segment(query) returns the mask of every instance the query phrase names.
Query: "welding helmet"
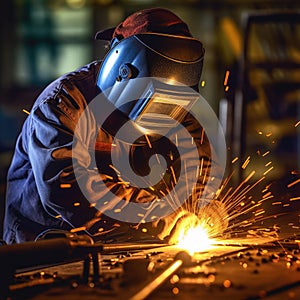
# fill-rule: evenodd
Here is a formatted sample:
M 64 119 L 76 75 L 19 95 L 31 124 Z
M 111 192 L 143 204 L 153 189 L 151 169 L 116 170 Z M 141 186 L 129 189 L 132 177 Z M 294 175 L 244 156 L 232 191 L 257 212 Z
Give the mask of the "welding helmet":
M 179 123 L 197 98 L 197 92 L 203 65 L 204 49 L 201 41 L 192 37 L 185 23 L 174 14 L 164 9 L 150 9 L 129 17 L 114 30 L 114 34 L 111 40 L 111 47 L 101 65 L 96 84 L 107 99 L 116 109 L 112 117 L 107 119 L 102 128 L 114 136 L 120 126 L 131 120 L 131 127 L 128 133 L 145 129 L 149 135 L 157 129 L 162 127 L 167 128 L 171 127 L 175 120 Z M 142 32 L 129 35 L 127 31 L 129 26 L 131 32 Z M 137 26 L 132 28 L 132 23 L 138 20 Z M 103 32 L 99 32 L 96 37 L 103 36 Z M 131 18 L 130 26 L 127 24 Z

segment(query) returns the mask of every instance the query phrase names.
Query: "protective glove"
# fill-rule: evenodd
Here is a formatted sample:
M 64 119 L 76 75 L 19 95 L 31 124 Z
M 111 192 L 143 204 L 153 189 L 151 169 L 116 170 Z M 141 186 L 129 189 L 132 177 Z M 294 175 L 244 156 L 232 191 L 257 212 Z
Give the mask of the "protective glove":
M 228 215 L 224 204 L 217 200 L 211 200 L 208 204 L 202 207 L 195 213 L 185 210 L 181 210 L 172 214 L 167 217 L 163 219 L 164 224 L 163 229 L 158 236 L 162 239 L 166 241 L 170 244 L 177 244 L 179 237 L 185 234 L 188 230 L 188 229 L 200 226 L 206 231 L 209 237 L 214 237 L 221 236 L 228 227 Z

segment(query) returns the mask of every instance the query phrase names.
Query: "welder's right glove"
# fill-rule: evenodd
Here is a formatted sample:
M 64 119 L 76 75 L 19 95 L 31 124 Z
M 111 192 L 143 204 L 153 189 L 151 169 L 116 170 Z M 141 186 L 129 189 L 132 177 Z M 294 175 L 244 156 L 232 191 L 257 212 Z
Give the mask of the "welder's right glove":
M 228 215 L 225 208 L 225 205 L 221 202 L 217 200 L 211 200 L 208 204 L 200 208 L 197 213 L 194 213 L 184 210 L 177 211 L 161 220 L 160 220 L 164 225 L 158 237 L 166 241 L 170 244 L 176 244 L 180 235 L 182 235 L 182 232 L 186 232 L 190 228 L 201 226 L 207 232 L 209 237 L 216 237 L 222 235 L 228 226 Z

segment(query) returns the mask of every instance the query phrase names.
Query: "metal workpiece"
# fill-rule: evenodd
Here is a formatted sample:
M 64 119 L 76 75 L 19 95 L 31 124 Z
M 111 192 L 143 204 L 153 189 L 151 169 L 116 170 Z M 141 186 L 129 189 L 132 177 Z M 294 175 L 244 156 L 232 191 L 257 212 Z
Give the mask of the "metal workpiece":
M 8 295 L 12 300 L 25 299 L 43 299 L 79 299 L 83 297 L 87 299 L 172 299 L 237 299 L 298 299 L 300 287 L 300 251 L 298 239 L 286 240 L 276 240 L 260 238 L 239 239 L 216 242 L 210 249 L 199 252 L 188 254 L 185 250 L 173 245 L 149 248 L 149 245 L 138 244 L 136 248 L 125 244 L 123 249 L 120 243 L 113 252 L 112 247 L 104 253 L 102 249 L 96 256 L 88 255 L 89 259 L 71 262 L 15 274 L 13 280 L 10 284 Z M 94 261 L 96 257 L 99 264 Z

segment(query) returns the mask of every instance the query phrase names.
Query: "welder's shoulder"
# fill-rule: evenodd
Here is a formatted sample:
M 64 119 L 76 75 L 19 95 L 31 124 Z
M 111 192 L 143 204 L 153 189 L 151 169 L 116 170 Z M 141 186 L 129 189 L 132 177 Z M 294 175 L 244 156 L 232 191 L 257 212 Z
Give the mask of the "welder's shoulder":
M 56 99 L 60 98 L 62 94 L 65 95 L 74 96 L 79 95 L 85 99 L 85 101 L 89 102 L 96 96 L 98 92 L 97 84 L 97 77 L 101 63 L 101 61 L 94 61 L 74 71 L 65 74 L 61 76 L 48 85 L 42 92 L 39 96 L 35 102 L 34 106 L 38 106 L 52 99 Z

